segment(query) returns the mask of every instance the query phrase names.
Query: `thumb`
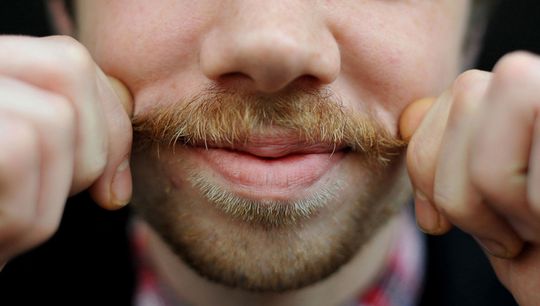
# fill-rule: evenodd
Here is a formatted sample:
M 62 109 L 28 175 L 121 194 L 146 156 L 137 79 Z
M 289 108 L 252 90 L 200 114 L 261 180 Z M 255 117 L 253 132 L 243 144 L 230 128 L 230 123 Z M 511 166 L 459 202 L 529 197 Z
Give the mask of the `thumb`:
M 427 233 L 439 235 L 447 232 L 451 227 L 450 221 L 436 209 L 431 200 L 433 196 L 433 183 L 435 179 L 435 174 L 437 162 L 437 154 L 443 134 L 444 134 L 445 120 L 450 104 L 449 94 L 445 93 L 439 98 L 424 98 L 416 101 L 407 106 L 401 115 L 399 122 L 399 128 L 401 136 L 409 145 L 407 151 L 407 167 L 409 175 L 415 194 L 415 211 L 417 223 L 420 229 Z
M 404 141 L 409 142 L 415 132 L 419 126 L 425 116 L 433 104 L 436 100 L 436 98 L 429 97 L 417 100 L 407 106 L 401 115 L 399 121 L 399 129 L 401 137 Z
M 109 209 L 117 209 L 122 207 L 130 201 L 132 190 L 132 184 L 131 173 L 129 164 L 132 141 L 132 133 L 131 118 L 133 115 L 134 104 L 132 96 L 127 88 L 122 82 L 112 76 L 107 76 L 99 69 L 99 78 L 100 100 L 107 124 L 107 134 L 108 143 L 107 164 L 102 174 L 94 183 L 90 188 L 90 193 L 94 201 L 104 208 Z
M 128 115 L 130 119 L 133 117 L 133 99 L 131 95 L 131 94 L 127 88 L 122 82 L 115 78 L 111 76 L 108 76 L 109 81 L 112 88 L 118 97 L 124 109 Z

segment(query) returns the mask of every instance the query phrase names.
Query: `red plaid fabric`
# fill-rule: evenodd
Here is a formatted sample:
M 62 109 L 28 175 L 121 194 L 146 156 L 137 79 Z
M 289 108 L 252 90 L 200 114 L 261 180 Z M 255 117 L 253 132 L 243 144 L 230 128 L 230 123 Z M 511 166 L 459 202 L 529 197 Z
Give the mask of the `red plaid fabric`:
M 416 305 L 420 290 L 424 271 L 425 243 L 413 222 L 409 219 L 400 233 L 386 269 L 381 275 L 379 280 L 360 297 L 357 300 L 345 305 L 350 306 L 412 306 Z M 138 280 L 138 284 L 135 299 L 135 306 L 189 306 L 176 299 L 173 294 L 159 279 L 148 263 L 146 256 L 146 244 L 144 238 L 134 229 L 133 234 L 133 246 L 136 261 Z
M 424 272 L 425 246 L 422 236 L 418 231 L 410 217 L 401 232 L 386 269 L 374 286 L 367 290 L 359 300 L 359 306 L 413 306 L 417 304 L 421 289 Z

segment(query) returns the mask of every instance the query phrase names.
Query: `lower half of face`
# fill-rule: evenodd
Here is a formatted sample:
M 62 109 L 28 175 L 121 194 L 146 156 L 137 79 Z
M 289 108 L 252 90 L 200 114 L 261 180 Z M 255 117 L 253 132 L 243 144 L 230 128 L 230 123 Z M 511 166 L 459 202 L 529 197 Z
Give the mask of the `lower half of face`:
M 402 159 L 403 147 L 394 137 L 397 119 L 403 108 L 414 99 L 437 94 L 445 88 L 458 70 L 469 0 L 412 1 L 289 1 L 277 5 L 270 1 L 192 1 L 96 0 L 78 1 L 81 38 L 103 70 L 128 84 L 135 98 L 135 136 L 142 144 L 133 155 L 134 203 L 140 213 L 183 260 L 204 276 L 224 284 L 258 291 L 285 290 L 305 286 L 325 278 L 349 260 L 405 201 L 406 186 Z
M 401 158 L 397 156 L 390 161 L 381 164 L 369 162 L 364 154 L 346 149 L 314 153 L 306 152 L 290 154 L 275 158 L 263 158 L 248 152 L 228 149 L 178 145 L 173 147 L 153 145 L 135 153 L 133 159 L 135 181 L 133 202 L 137 210 L 167 242 L 173 251 L 200 274 L 210 279 L 229 286 L 258 291 L 282 291 L 303 287 L 325 278 L 345 264 L 406 201 L 407 189 Z

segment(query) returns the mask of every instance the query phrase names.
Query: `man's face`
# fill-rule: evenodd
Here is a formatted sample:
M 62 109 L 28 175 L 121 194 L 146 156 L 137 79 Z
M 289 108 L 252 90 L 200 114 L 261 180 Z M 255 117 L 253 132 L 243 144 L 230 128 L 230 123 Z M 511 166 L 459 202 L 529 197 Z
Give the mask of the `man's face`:
M 124 81 L 135 97 L 135 144 L 132 162 L 135 183 L 133 203 L 141 215 L 183 260 L 204 276 L 224 284 L 254 290 L 286 290 L 308 285 L 326 277 L 347 262 L 406 201 L 407 187 L 402 160 L 402 144 L 397 138 L 397 119 L 404 107 L 415 99 L 440 93 L 457 73 L 461 64 L 462 42 L 468 16 L 469 0 L 410 1 L 360 0 L 214 1 L 138 0 L 78 1 L 79 37 L 106 72 Z

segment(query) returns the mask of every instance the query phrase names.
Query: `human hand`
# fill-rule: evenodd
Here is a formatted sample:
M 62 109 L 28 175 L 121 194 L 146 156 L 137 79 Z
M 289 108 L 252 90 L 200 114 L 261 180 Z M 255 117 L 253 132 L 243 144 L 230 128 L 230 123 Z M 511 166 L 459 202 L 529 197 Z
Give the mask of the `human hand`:
M 132 130 L 129 117 L 132 113 L 132 103 L 130 93 L 118 80 L 108 78 L 96 65 L 86 49 L 72 38 L 58 36 L 43 38 L 0 36 L 0 266 L 13 257 L 47 240 L 57 230 L 67 197 L 88 188 L 94 200 L 104 208 L 114 209 L 122 206 L 130 200 L 132 186 L 129 159 L 132 137 Z
M 433 234 L 445 234 L 453 224 L 475 237 L 486 252 L 499 279 L 513 294 L 520 305 L 540 305 L 540 196 L 540 92 L 540 57 L 521 52 L 508 55 L 497 64 L 492 73 L 477 71 L 469 71 L 460 76 L 451 88 L 437 99 L 419 101 L 410 105 L 403 113 L 400 122 L 401 136 L 410 139 L 407 155 L 407 167 L 415 192 L 415 204 L 417 223 L 425 232 Z

